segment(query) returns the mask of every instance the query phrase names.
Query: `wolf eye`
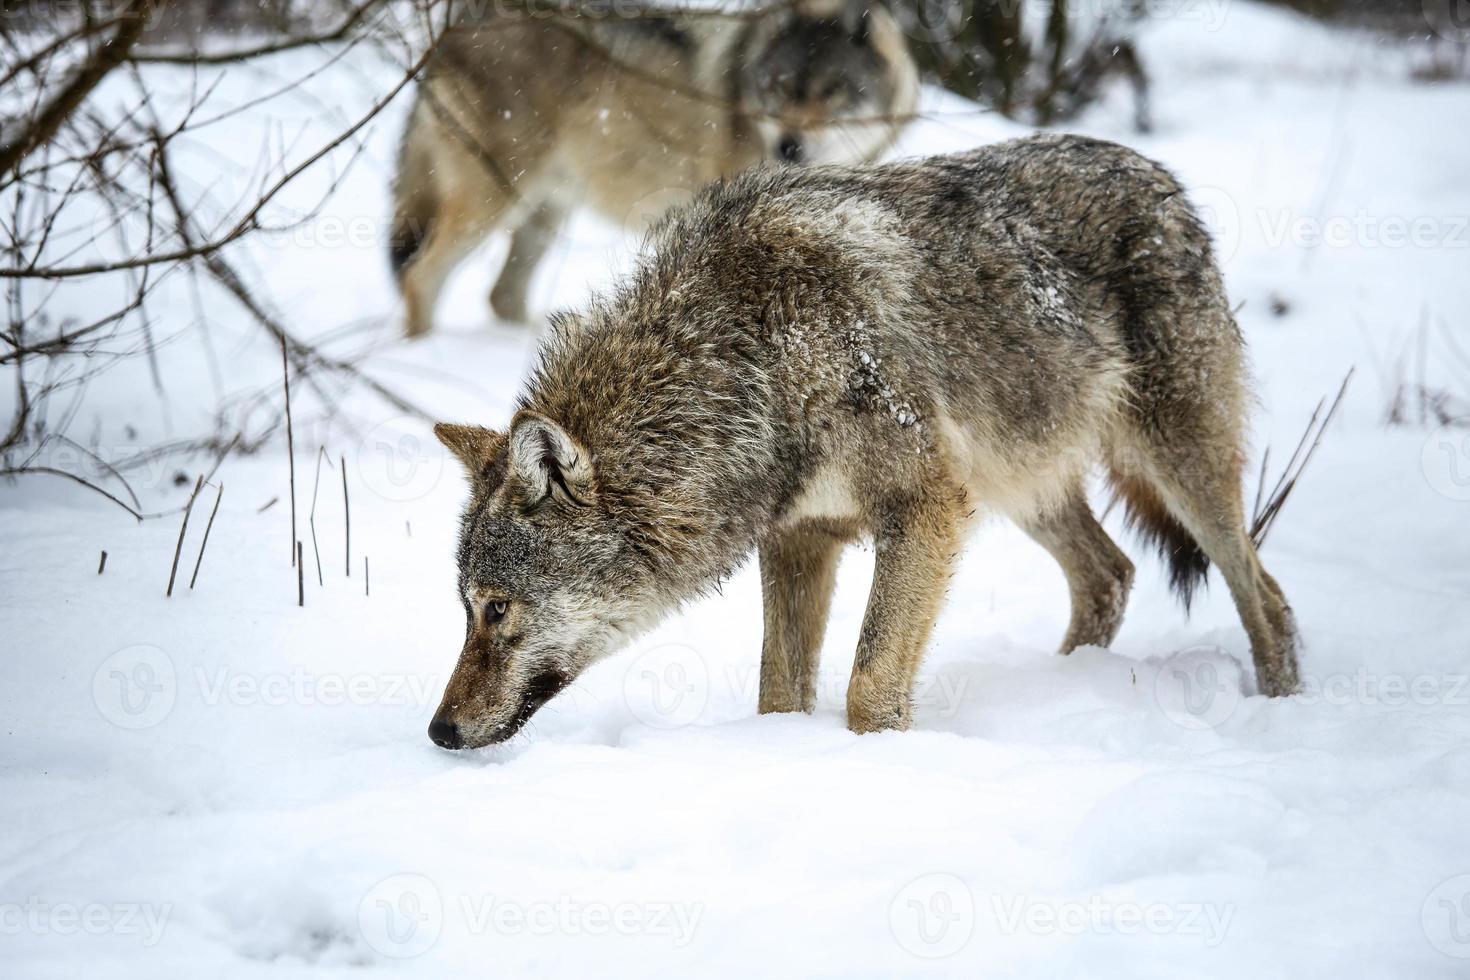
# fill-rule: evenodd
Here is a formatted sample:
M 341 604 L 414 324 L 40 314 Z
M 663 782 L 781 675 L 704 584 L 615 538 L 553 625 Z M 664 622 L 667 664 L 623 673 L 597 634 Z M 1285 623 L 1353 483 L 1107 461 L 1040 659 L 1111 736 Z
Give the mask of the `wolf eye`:
M 496 601 L 486 605 L 484 609 L 484 620 L 487 625 L 499 622 L 504 616 L 508 608 L 508 603 L 504 601 Z

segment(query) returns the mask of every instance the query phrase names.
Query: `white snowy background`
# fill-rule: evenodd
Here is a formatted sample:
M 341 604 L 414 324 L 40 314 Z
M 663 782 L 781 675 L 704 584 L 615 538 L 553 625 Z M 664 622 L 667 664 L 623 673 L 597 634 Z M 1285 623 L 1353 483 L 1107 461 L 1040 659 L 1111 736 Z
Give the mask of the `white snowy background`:
M 186 587 L 215 490 L 207 487 L 189 524 L 175 596 L 164 598 L 178 516 L 136 523 L 93 493 L 41 475 L 0 486 L 0 972 L 4 977 L 560 976 L 564 975 L 1470 977 L 1470 430 L 1383 424 L 1400 357 L 1426 322 L 1428 382 L 1470 395 L 1470 378 L 1445 345 L 1470 348 L 1470 86 L 1413 82 L 1406 49 L 1238 1 L 1170 5 L 1138 41 L 1154 79 L 1155 133 L 1136 135 L 1122 88 L 1069 128 L 1131 144 L 1175 169 L 1211 217 L 1258 381 L 1252 447 L 1283 464 L 1317 403 L 1357 367 L 1342 408 L 1262 552 L 1301 619 L 1307 692 L 1275 702 L 1255 695 L 1245 635 L 1218 577 L 1187 619 L 1169 596 L 1157 561 L 1107 520 L 1140 569 L 1124 627 L 1113 647 L 1054 656 L 1068 613 L 1063 577 L 1048 557 L 1008 524 L 986 524 L 973 539 L 930 647 L 912 732 L 856 737 L 845 731 L 842 704 L 872 559 L 858 548 L 844 560 L 814 716 L 755 716 L 761 602 L 754 568 L 576 682 L 508 745 L 456 755 L 435 749 L 424 733 L 463 636 L 451 554 L 464 481 L 421 424 L 360 393 L 343 403 L 357 435 L 326 427 L 304 392 L 295 430 L 299 520 L 304 538 L 320 446 L 326 452 L 315 516 L 322 582 L 307 538 L 305 608 L 297 608 L 284 444 L 225 461 L 212 481 L 225 487 L 195 588 Z M 386 193 L 407 97 L 372 127 L 367 154 L 316 221 L 231 256 L 298 329 L 448 419 L 503 425 L 535 345 L 535 330 L 490 322 L 485 296 L 505 243 L 490 242 L 448 290 L 436 335 L 405 344 L 384 256 Z M 219 401 L 278 384 L 279 354 L 230 300 L 204 287 L 209 349 L 187 327 L 201 311 L 182 277 L 151 304 L 164 344 L 160 397 L 141 362 L 104 375 L 72 418 L 71 436 L 110 455 L 211 431 Z M 379 98 L 394 72 L 365 55 L 322 72 L 292 108 L 240 114 L 186 156 L 186 197 L 246 181 L 266 133 L 304 153 Z M 569 228 L 536 281 L 539 307 L 572 305 L 628 267 L 628 236 L 589 217 Z M 1022 128 L 933 90 L 896 156 L 961 150 L 1024 132 Z M 177 508 L 208 459 L 166 460 L 130 475 L 147 511 Z M 224 110 L 299 72 L 301 53 L 226 72 L 209 105 Z M 74 287 L 57 293 L 55 317 L 96 315 L 114 297 Z M 148 67 L 160 91 L 188 98 L 187 73 Z M 342 462 L 351 492 L 351 576 L 345 575 Z M 307 208 L 329 179 L 325 170 L 291 192 Z

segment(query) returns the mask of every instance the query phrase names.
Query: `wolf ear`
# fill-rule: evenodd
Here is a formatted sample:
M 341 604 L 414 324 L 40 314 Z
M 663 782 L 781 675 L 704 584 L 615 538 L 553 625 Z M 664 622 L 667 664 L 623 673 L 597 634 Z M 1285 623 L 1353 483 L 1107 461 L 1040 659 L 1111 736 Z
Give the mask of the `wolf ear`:
M 448 423 L 437 423 L 434 427 L 434 434 L 443 445 L 459 459 L 472 479 L 487 479 L 504 456 L 507 440 L 506 435 L 483 427 Z
M 593 467 L 590 454 L 558 424 L 539 413 L 523 410 L 513 420 L 509 437 L 509 471 L 520 486 L 524 506 L 536 506 L 557 490 L 574 504 L 587 505 L 593 502 Z

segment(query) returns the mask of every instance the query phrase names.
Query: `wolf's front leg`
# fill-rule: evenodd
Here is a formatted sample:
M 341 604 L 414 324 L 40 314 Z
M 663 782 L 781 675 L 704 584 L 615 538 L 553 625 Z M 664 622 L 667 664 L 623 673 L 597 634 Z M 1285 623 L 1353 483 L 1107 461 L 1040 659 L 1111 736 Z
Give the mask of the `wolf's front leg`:
M 939 493 L 892 510 L 884 518 L 875 537 L 875 574 L 850 681 L 847 702 L 849 729 L 857 733 L 908 728 L 911 722 L 911 691 L 916 674 L 944 596 L 958 548 L 964 510 L 961 495 Z
M 759 709 L 760 713 L 811 711 L 815 700 L 815 677 L 843 541 L 830 534 L 813 530 L 795 530 L 778 535 L 760 545 L 759 560 L 764 602 L 764 634 L 760 675 Z

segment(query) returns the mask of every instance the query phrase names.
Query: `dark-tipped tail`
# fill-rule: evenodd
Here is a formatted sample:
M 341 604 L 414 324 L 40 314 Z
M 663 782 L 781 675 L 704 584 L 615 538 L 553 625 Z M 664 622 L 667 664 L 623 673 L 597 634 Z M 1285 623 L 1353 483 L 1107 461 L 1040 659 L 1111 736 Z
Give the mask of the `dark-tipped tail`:
M 1156 489 L 1138 477 L 1122 475 L 1113 470 L 1109 478 L 1116 495 L 1125 504 L 1125 524 L 1147 543 L 1156 548 L 1169 567 L 1171 588 L 1188 612 L 1196 588 L 1206 581 L 1209 559 L 1194 537 L 1173 515 Z

